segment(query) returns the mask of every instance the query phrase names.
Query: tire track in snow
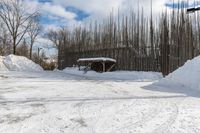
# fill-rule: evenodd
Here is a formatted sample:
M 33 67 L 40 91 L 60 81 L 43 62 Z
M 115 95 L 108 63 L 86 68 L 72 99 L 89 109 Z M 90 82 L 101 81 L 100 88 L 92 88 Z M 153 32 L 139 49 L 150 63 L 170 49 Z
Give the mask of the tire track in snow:
M 131 109 L 130 108 L 135 106 L 138 100 L 139 99 L 135 99 L 134 102 L 132 99 L 132 103 L 125 107 L 121 105 L 119 109 L 116 110 L 116 112 L 112 112 L 108 113 L 107 111 L 109 107 L 110 108 L 114 103 L 115 106 L 119 104 L 117 103 L 121 101 L 110 101 L 106 103 L 98 102 L 97 105 L 98 103 L 100 107 L 98 108 L 97 117 L 95 117 L 96 121 L 93 125 L 90 125 L 90 128 L 87 124 L 88 128 L 88 132 L 90 132 L 94 133 L 98 132 L 96 127 L 101 128 L 102 124 L 103 123 L 104 123 L 110 119 L 110 118 L 114 118 L 114 115 L 124 111 L 125 110 Z M 78 112 L 78 115 L 80 119 L 86 120 L 84 116 L 85 116 L 84 113 L 85 111 L 89 112 L 92 110 L 89 110 L 87 106 L 91 106 L 91 104 L 93 104 L 94 103 L 89 103 L 85 101 L 81 102 L 80 102 L 76 104 L 77 108 L 76 112 Z M 76 128 L 75 132 L 80 132 L 80 128 Z M 92 108 L 93 108 L 94 105 L 92 105 Z M 127 104 L 126 102 L 125 104 Z M 106 117 L 105 115 L 106 113 Z M 98 124 L 99 123 L 101 124 Z
M 102 117 L 105 118 L 107 118 L 103 121 L 107 121 L 107 119 L 110 119 L 108 118 L 114 114 L 116 114 L 124 110 L 127 110 L 132 107 L 137 103 L 135 102 L 139 100 L 138 99 L 134 99 L 134 103 L 133 101 L 132 104 L 127 107 L 122 107 L 115 113 L 112 112 L 109 116 L 109 117 L 103 117 L 102 112 L 111 106 L 112 106 L 113 102 L 117 103 L 121 101 L 120 100 L 118 101 L 112 101 L 112 100 L 111 98 L 109 104 L 106 104 L 106 105 L 100 101 L 97 103 L 101 106 L 99 110 L 98 108 L 98 117 L 96 117 L 97 121 L 90 127 L 87 127 L 91 129 L 92 133 L 96 133 L 96 127 L 100 127 L 98 126 L 97 126 L 99 122 L 100 120 L 101 122 Z M 96 84 L 100 84 L 107 88 L 109 90 L 115 95 L 116 95 L 115 90 L 117 91 L 117 90 L 112 88 L 115 87 L 109 84 L 105 83 L 105 81 L 98 80 L 94 80 L 87 78 L 87 80 L 91 80 L 95 82 Z M 78 104 L 78 112 L 80 119 L 84 120 L 84 116 L 82 115 L 85 109 L 85 108 L 87 105 L 88 104 L 87 101 L 83 101 L 76 104 Z M 122 96 L 125 97 L 127 96 Z M 88 108 L 87 109 L 89 112 Z M 115 100 L 114 98 L 113 100 Z M 93 104 L 92 102 L 91 104 Z M 123 100 L 124 102 L 124 99 Z
M 29 114 L 31 114 L 29 118 L 29 119 L 36 116 L 40 116 L 41 114 L 45 114 L 46 113 L 46 109 L 45 104 L 44 104 L 40 102 L 36 103 L 30 103 L 26 105 L 26 104 L 23 106 L 27 106 L 32 108 L 32 113 Z M 18 133 L 23 133 L 23 130 L 27 128 L 27 127 L 26 123 L 22 122 L 20 122 L 21 126 L 20 127 L 20 132 Z M 42 118 L 42 122 L 43 124 L 42 125 L 46 124 L 45 125 L 47 124 L 45 123 L 44 122 L 44 118 Z M 49 127 L 50 129 L 50 126 Z
M 77 133 L 81 131 L 79 131 L 80 129 L 80 128 L 84 127 L 88 127 L 88 132 L 96 133 L 95 128 L 94 130 L 94 126 L 89 127 L 85 121 L 86 120 L 84 116 L 85 109 L 86 110 L 89 112 L 90 111 L 87 107 L 86 109 L 87 104 L 94 104 L 92 103 L 88 103 L 85 101 L 83 101 L 78 103 L 74 106 L 77 106 L 77 111 L 75 112 L 78 112 L 78 116 L 79 118 L 77 119 L 83 120 L 85 122 L 84 125 L 81 125 L 81 123 L 77 123 L 81 126 L 79 127 L 77 127 L 76 130 Z M 105 106 L 101 107 L 100 107 L 99 111 L 100 113 L 97 119 L 97 121 L 98 121 L 101 115 L 101 112 L 104 107 L 105 109 Z M 97 122 L 96 121 L 94 125 L 96 125 Z M 111 104 L 107 105 L 107 106 L 111 106 L 109 105 Z
M 108 117 L 103 117 L 102 112 L 100 113 L 98 119 L 93 126 L 93 133 L 96 133 L 96 127 L 101 127 L 101 123 L 100 125 L 98 124 L 99 122 L 103 123 L 107 121 L 109 120 L 107 119 L 114 118 L 114 115 L 120 113 L 122 111 L 127 110 L 136 105 L 136 104 L 138 100 L 139 99 L 133 99 L 135 100 L 130 100 L 132 101 L 130 105 L 129 105 L 124 108 L 124 106 L 122 107 L 121 105 L 120 109 L 116 110 L 116 112 L 111 112 Z M 114 89 L 114 86 L 110 84 L 106 83 L 104 82 L 106 81 L 102 81 L 101 80 L 97 81 L 94 81 L 98 84 L 101 84 L 108 87 L 106 88 L 112 92 L 114 93 L 112 94 L 117 94 L 114 92 L 118 92 L 116 91 L 118 90 Z M 107 108 L 111 106 L 110 105 L 112 106 L 113 102 L 115 102 L 115 104 L 122 101 L 120 101 L 119 99 L 119 101 L 111 101 L 109 105 L 109 106 L 107 104 L 107 107 L 103 106 L 100 110 L 102 111 L 103 110 L 107 110 Z M 101 119 L 104 118 L 103 122 L 101 122 Z M 123 97 L 127 97 L 127 94 L 126 96 L 124 95 Z M 127 104 L 126 102 L 125 104 Z M 105 116 L 105 113 L 104 114 Z
M 175 121 L 178 115 L 178 111 L 179 113 L 177 105 L 173 104 L 175 105 L 170 106 L 173 108 L 171 108 L 172 110 L 171 117 L 170 115 L 169 119 L 156 129 L 152 132 L 154 133 L 169 133 L 169 129 L 170 127 Z
M 96 128 L 98 123 L 103 116 L 103 110 L 105 110 L 113 104 L 113 102 L 109 102 L 109 103 L 105 105 L 106 104 L 102 104 L 99 110 L 99 113 L 97 118 L 95 119 L 97 119 L 95 123 L 92 125 L 91 130 L 92 128 L 92 133 L 96 133 Z M 97 103 L 100 104 L 102 103 Z
M 133 129 L 135 129 L 135 130 L 139 127 L 150 121 L 154 118 L 160 113 L 163 106 L 158 101 L 157 103 L 153 110 L 151 110 L 147 113 L 143 114 L 142 118 L 139 120 L 135 122 L 131 122 L 129 121 L 125 122 L 122 126 L 113 130 L 106 131 L 109 133 L 121 132 L 123 133 L 124 131 L 122 130 L 127 129 L 130 127 Z
M 167 133 L 171 132 L 169 131 L 171 126 L 175 123 L 179 113 L 179 107 L 178 107 L 185 99 L 186 98 L 182 99 L 182 97 L 180 100 L 176 101 L 175 102 L 170 104 L 171 106 L 171 108 L 172 112 L 169 118 L 170 119 L 168 119 L 152 132 L 153 133 Z
M 74 126 L 75 124 L 75 127 L 71 129 L 74 129 L 74 132 L 79 133 L 81 129 L 79 128 L 86 127 L 87 126 L 84 120 L 84 116 L 83 118 L 82 113 L 84 111 L 82 111 L 84 107 L 84 103 L 87 101 L 83 100 L 82 101 L 77 103 L 74 105 L 73 106 L 76 110 L 73 112 L 77 112 L 78 116 L 74 118 L 71 118 L 70 120 L 73 124 Z
M 138 100 L 139 99 L 135 99 L 134 102 L 132 99 L 132 103 L 124 108 L 124 106 L 121 106 L 120 109 L 116 110 L 115 112 L 111 112 L 108 114 L 106 114 L 106 118 L 104 115 L 104 117 L 100 117 L 100 118 L 97 122 L 95 126 L 96 127 L 102 127 L 102 124 L 106 124 L 104 123 L 110 120 L 108 119 L 112 119 L 116 117 L 114 116 L 119 113 L 125 111 L 123 110 L 127 110 L 135 106 Z M 105 108 L 104 110 L 106 110 Z M 99 123 L 101 124 L 98 124 Z

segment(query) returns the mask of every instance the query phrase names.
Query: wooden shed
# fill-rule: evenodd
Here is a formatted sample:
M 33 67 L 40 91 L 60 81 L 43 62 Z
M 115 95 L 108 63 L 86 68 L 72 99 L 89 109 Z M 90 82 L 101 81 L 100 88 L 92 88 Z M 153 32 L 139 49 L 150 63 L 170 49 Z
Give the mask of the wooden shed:
M 88 70 L 93 70 L 97 72 L 106 72 L 113 71 L 115 69 L 116 61 L 117 60 L 110 58 L 101 57 L 97 58 L 81 58 L 77 60 L 78 65 L 79 67 L 79 71 L 81 66 L 85 66 L 85 70 L 87 71 Z

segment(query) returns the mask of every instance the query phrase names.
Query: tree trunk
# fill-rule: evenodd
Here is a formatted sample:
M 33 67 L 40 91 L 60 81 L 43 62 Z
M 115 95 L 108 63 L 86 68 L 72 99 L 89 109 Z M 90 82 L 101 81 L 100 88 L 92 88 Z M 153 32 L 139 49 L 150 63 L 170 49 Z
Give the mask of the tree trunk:
M 15 41 L 14 39 L 13 46 L 13 54 L 16 55 L 16 46 Z
M 31 43 L 30 50 L 30 59 L 32 59 L 32 49 L 33 45 Z

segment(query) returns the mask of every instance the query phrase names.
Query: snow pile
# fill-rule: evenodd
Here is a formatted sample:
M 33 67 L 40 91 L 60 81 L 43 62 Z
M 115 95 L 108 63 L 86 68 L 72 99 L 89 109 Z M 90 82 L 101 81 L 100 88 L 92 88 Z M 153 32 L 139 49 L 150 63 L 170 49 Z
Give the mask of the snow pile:
M 64 72 L 72 75 L 81 76 L 87 78 L 93 79 L 108 80 L 126 80 L 143 81 L 149 81 L 160 80 L 162 78 L 162 74 L 161 73 L 153 72 L 146 72 L 130 71 L 117 71 L 113 72 L 99 73 L 93 71 L 89 71 L 86 73 L 83 71 L 79 71 L 78 68 L 67 68 L 62 71 Z
M 40 66 L 36 64 L 32 61 L 28 59 L 25 57 L 13 55 L 11 55 L 4 57 L 0 57 L 0 71 L 10 70 L 11 71 L 43 71 L 43 70 Z
M 178 86 L 186 89 L 199 90 L 200 90 L 200 55 L 192 60 L 187 61 L 184 66 L 180 67 L 179 69 L 168 75 L 168 76 L 157 83 L 153 84 L 155 85 L 164 86 L 170 87 L 171 86 Z
M 7 67 L 4 65 L 3 61 L 5 58 L 6 57 L 0 56 L 0 71 L 8 71 Z

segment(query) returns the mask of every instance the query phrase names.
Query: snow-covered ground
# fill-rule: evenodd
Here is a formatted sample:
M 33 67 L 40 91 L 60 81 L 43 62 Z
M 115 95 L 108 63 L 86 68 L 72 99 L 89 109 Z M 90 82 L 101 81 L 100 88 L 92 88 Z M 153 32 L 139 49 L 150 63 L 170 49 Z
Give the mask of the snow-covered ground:
M 0 56 L 0 71 L 8 71 L 8 68 L 4 65 L 3 60 L 4 62 L 5 58 L 6 57 Z
M 77 67 L 74 67 L 70 68 L 66 68 L 62 71 L 68 74 L 82 77 L 86 78 L 102 80 L 117 80 L 124 81 L 122 80 L 141 81 L 153 81 L 158 80 L 162 78 L 162 74 L 161 73 L 153 72 L 148 72 L 126 71 L 117 71 L 113 72 L 99 73 L 93 71 L 89 71 L 85 73 L 84 71 L 79 71 Z
M 153 77 L 157 77 L 157 73 L 144 77 L 136 73 L 134 78 L 128 79 L 120 79 L 118 76 L 116 81 L 116 79 L 109 78 L 109 80 L 100 74 L 100 79 L 85 75 L 84 76 L 74 73 L 69 73 L 69 69 L 68 72 L 61 72 L 57 71 L 53 72 L 0 72 L 0 133 L 159 133 L 163 132 L 170 133 L 200 133 L 200 93 L 191 93 L 187 91 L 179 91 L 181 88 L 168 88 L 151 85 L 159 78 L 151 78 Z

